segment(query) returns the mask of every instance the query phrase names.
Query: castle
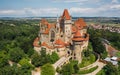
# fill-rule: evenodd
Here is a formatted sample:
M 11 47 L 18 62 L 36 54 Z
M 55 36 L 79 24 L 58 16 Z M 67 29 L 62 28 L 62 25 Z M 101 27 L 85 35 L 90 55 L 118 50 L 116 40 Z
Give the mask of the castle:
M 70 56 L 71 56 L 71 59 L 78 60 L 80 63 L 81 61 L 81 54 L 83 50 L 87 49 L 88 44 L 89 40 L 89 34 L 87 34 L 87 28 L 86 24 L 82 18 L 80 18 L 75 21 L 73 21 L 71 16 L 69 14 L 67 9 L 65 9 L 61 17 L 60 15 L 60 18 L 57 18 L 55 23 L 47 23 L 49 22 L 45 19 L 41 19 L 41 21 L 39 25 L 40 25 L 40 30 L 38 36 L 34 41 L 33 43 L 34 47 L 35 50 L 39 52 L 42 48 L 47 50 L 45 51 L 50 54 L 55 51 L 59 56 L 60 57 L 67 56 L 65 57 Z

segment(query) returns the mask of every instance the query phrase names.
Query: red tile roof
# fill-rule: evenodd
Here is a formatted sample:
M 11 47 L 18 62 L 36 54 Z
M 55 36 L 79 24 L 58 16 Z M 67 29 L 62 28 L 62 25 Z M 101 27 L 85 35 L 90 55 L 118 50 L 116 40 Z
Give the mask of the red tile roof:
M 61 46 L 55 46 L 55 48 L 62 48 L 66 46 L 63 45 Z
M 72 26 L 72 33 L 75 33 L 77 30 L 76 26 Z
M 74 38 L 71 40 L 76 41 L 84 41 L 86 39 L 82 38 Z
M 71 19 L 71 16 L 69 14 L 67 9 L 64 9 L 63 15 L 61 17 L 62 19 L 66 18 L 64 19 L 69 20 Z
M 41 39 L 37 37 L 34 41 L 33 44 L 34 47 L 40 47 L 39 40 Z
M 72 40 L 75 41 L 82 41 L 86 39 L 84 38 L 82 38 L 80 33 L 79 30 L 75 33 L 75 34 Z
M 79 30 L 74 34 L 74 38 L 81 37 L 81 34 Z
M 55 44 L 60 45 L 65 45 L 65 44 L 61 39 L 57 39 L 55 42 Z
M 53 49 L 53 47 L 48 45 L 46 42 L 44 42 L 40 45 L 43 46 L 44 46 L 50 49 Z
M 86 24 L 82 18 L 79 18 L 79 19 L 75 21 L 75 26 L 79 29 L 81 29 L 86 26 Z

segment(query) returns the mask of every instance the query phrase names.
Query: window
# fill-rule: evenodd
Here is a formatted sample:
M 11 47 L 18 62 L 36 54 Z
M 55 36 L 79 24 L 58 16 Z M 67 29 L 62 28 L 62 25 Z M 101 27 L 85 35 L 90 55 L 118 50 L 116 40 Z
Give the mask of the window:
M 55 38 L 55 32 L 53 31 L 51 31 L 51 40 L 49 41 L 53 42 Z
M 70 51 L 68 51 L 68 54 L 70 54 Z

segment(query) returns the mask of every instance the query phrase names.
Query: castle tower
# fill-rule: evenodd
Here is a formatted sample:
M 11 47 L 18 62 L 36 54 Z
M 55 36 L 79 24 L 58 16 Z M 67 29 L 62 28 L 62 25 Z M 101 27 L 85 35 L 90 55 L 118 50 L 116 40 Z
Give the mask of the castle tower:
M 48 22 L 47 21 L 46 19 L 41 19 L 40 25 L 40 29 L 39 33 L 40 31 L 39 35 L 41 39 L 40 41 L 43 42 L 45 40 L 44 36 L 45 38 L 44 32 L 46 31 Z
M 73 59 L 78 60 L 79 64 L 80 63 L 82 59 L 81 55 L 82 51 L 81 46 L 83 43 L 82 41 L 84 41 L 84 38 L 81 37 L 81 33 L 78 31 L 77 31 L 74 36 L 72 40 L 73 40 L 74 49 L 73 54 Z
M 65 44 L 66 43 L 67 43 L 71 40 L 69 40 L 71 36 L 71 32 L 72 34 L 71 29 L 72 25 L 71 16 L 69 14 L 67 9 L 65 9 L 62 16 L 61 17 L 61 24 L 60 22 L 61 26 L 61 29 L 63 29 L 64 37 Z
M 82 18 L 80 18 L 76 20 L 75 23 L 76 26 L 80 32 L 83 37 L 84 37 L 87 32 L 87 28 L 86 24 Z

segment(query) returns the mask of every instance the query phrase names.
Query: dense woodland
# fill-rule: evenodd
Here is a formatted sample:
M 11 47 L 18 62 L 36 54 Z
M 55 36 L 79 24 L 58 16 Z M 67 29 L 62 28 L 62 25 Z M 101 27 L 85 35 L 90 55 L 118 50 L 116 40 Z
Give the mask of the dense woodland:
M 31 69 L 32 71 L 35 67 L 43 66 L 43 67 L 43 71 L 45 66 L 42 65 L 44 65 L 48 63 L 52 63 L 51 64 L 55 62 L 60 58 L 58 56 L 54 51 L 51 55 L 47 54 L 46 53 L 46 49 L 45 51 L 44 47 L 40 53 L 39 55 L 38 53 L 34 51 L 33 46 L 33 42 L 36 37 L 37 37 L 39 29 L 39 25 L 35 23 L 37 22 L 35 21 L 34 23 L 33 20 L 26 20 L 28 21 L 24 20 L 1 20 L 0 23 L 0 75 L 31 75 Z M 28 63 L 30 62 L 30 59 L 32 64 Z M 13 64 L 9 64 L 10 61 Z M 45 74 L 42 71 L 43 75 Z M 50 64 L 46 65 L 49 66 L 49 65 Z M 39 21 L 38 22 L 39 24 Z M 10 66 L 11 65 L 13 66 Z

